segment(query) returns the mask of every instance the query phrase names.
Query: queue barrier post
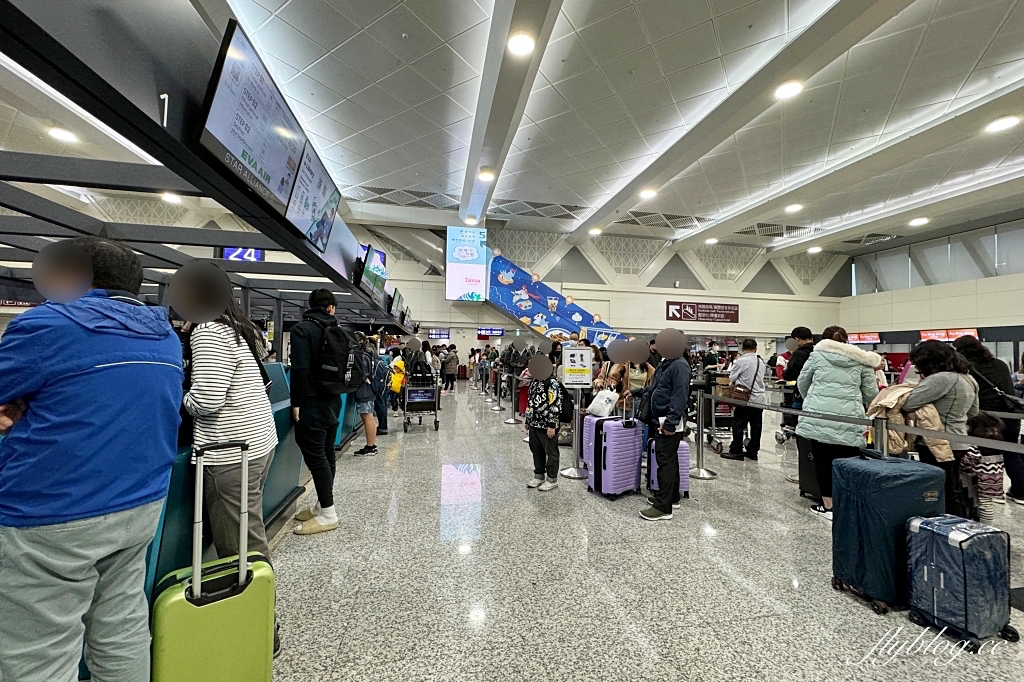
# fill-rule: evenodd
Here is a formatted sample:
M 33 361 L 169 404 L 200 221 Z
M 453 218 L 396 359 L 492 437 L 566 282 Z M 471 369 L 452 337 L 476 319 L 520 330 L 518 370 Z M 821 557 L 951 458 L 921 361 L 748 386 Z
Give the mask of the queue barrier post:
M 490 395 L 490 391 L 486 390 L 480 395 L 484 395 L 489 396 L 484 399 L 484 403 L 495 403 L 495 398 Z M 500 383 L 500 370 L 495 370 L 493 385 L 496 386 Z M 500 389 L 496 392 L 500 395 Z
M 510 375 L 513 380 L 512 401 L 512 416 L 504 421 L 505 424 L 513 425 L 522 424 L 522 420 L 518 419 L 516 415 L 518 404 L 519 377 L 514 373 Z
M 574 455 L 574 466 L 560 470 L 560 475 L 571 480 L 581 480 L 588 478 L 588 473 L 582 461 L 582 456 L 581 448 L 578 448 L 578 439 L 582 432 L 583 411 L 580 407 L 581 401 L 581 389 L 575 388 L 575 406 L 573 419 L 572 440 L 572 448 Z
M 505 411 L 506 408 L 501 405 L 501 390 L 500 386 L 504 385 L 505 377 L 510 375 L 499 373 L 499 387 L 497 391 L 497 397 L 496 404 L 489 409 L 496 412 Z
M 705 468 L 704 463 L 704 452 L 706 444 L 704 437 L 704 422 L 706 405 L 705 401 L 708 397 L 703 390 L 697 390 L 697 428 L 695 442 L 695 466 L 689 470 L 689 474 L 690 478 L 698 480 L 713 480 L 717 478 L 717 474 L 714 472 Z M 714 410 L 713 398 L 711 404 L 712 414 Z
M 873 443 L 876 449 L 881 453 L 883 458 L 889 457 L 888 446 L 888 419 L 883 416 L 879 416 L 872 419 Z

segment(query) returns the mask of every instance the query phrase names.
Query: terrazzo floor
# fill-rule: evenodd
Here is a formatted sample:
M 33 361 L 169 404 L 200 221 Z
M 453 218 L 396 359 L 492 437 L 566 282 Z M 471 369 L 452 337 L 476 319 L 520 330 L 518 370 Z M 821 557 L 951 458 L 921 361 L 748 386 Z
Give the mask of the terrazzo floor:
M 284 648 L 274 667 L 277 682 L 322 682 L 340 680 L 508 681 L 521 680 L 736 680 L 783 681 L 882 680 L 889 682 L 933 680 L 1007 681 L 1024 679 L 1024 644 L 1004 644 L 978 655 L 942 653 L 882 654 L 880 640 L 911 643 L 922 631 L 899 610 L 878 617 L 865 603 L 831 589 L 831 523 L 813 515 L 786 476 L 797 472 L 795 447 L 774 444 L 774 415 L 767 414 L 760 462 L 733 462 L 710 455 L 706 465 L 720 474 L 715 481 L 691 481 L 691 497 L 669 522 L 648 523 L 637 517 L 645 499 L 630 495 L 611 501 L 587 492 L 585 482 L 561 478 L 558 489 L 545 493 L 525 488 L 533 466 L 521 426 L 504 425 L 509 412 L 495 413 L 463 380 L 454 395 L 445 396 L 440 431 L 414 425 L 406 435 L 394 419 L 375 459 L 350 456 L 361 440 L 339 455 L 336 488 L 339 530 L 303 538 L 286 531 L 273 556 L 278 582 L 278 609 Z M 996 523 L 1017 538 L 1024 536 L 1024 506 L 998 506 Z M 1024 585 L 1024 551 L 1012 543 L 1013 586 Z M 1014 610 L 1011 622 L 1024 633 L 1024 613 Z M 563 466 L 568 466 L 570 448 L 563 448 Z M 940 638 L 934 650 L 953 644 Z M 933 633 L 916 648 L 932 643 Z

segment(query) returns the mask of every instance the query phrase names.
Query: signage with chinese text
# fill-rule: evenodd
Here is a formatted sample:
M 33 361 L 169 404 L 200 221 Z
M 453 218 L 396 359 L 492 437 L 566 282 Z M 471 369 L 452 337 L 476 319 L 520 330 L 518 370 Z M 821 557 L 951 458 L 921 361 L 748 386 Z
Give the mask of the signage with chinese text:
M 666 301 L 666 320 L 681 322 L 706 322 L 729 323 L 739 323 L 739 304 L 726 304 L 698 302 L 688 302 Z

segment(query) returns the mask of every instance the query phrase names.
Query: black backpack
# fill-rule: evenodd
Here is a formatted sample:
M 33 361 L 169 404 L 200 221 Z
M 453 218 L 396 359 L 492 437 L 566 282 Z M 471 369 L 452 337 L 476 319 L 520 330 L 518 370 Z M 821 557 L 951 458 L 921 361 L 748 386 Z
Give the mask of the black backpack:
M 353 335 L 336 324 L 326 325 L 318 321 L 314 320 L 322 329 L 322 338 L 320 351 L 311 368 L 311 376 L 327 392 L 334 395 L 339 395 L 353 392 L 366 382 L 367 376 L 365 363 L 359 361 L 360 347 Z
M 559 417 L 559 422 L 569 424 L 573 423 L 573 418 L 575 407 L 572 396 L 567 388 L 563 384 L 559 382 L 559 386 L 561 393 L 562 402 Z
M 407 373 L 410 375 L 428 375 L 432 374 L 432 368 L 426 359 L 426 355 L 421 349 L 413 353 L 411 362 L 407 368 Z

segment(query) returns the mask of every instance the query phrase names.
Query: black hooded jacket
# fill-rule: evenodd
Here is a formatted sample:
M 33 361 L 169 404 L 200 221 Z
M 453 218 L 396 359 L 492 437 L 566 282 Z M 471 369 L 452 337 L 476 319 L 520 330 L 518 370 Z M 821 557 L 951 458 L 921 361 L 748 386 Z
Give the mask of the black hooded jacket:
M 327 392 L 310 376 L 311 368 L 317 366 L 323 339 L 323 330 L 321 326 L 338 325 L 337 319 L 323 308 L 314 308 L 304 312 L 302 321 L 298 323 L 290 330 L 290 357 L 291 363 L 290 378 L 291 406 L 300 408 L 323 407 L 328 413 L 333 413 L 335 421 L 340 408 L 340 397 Z

